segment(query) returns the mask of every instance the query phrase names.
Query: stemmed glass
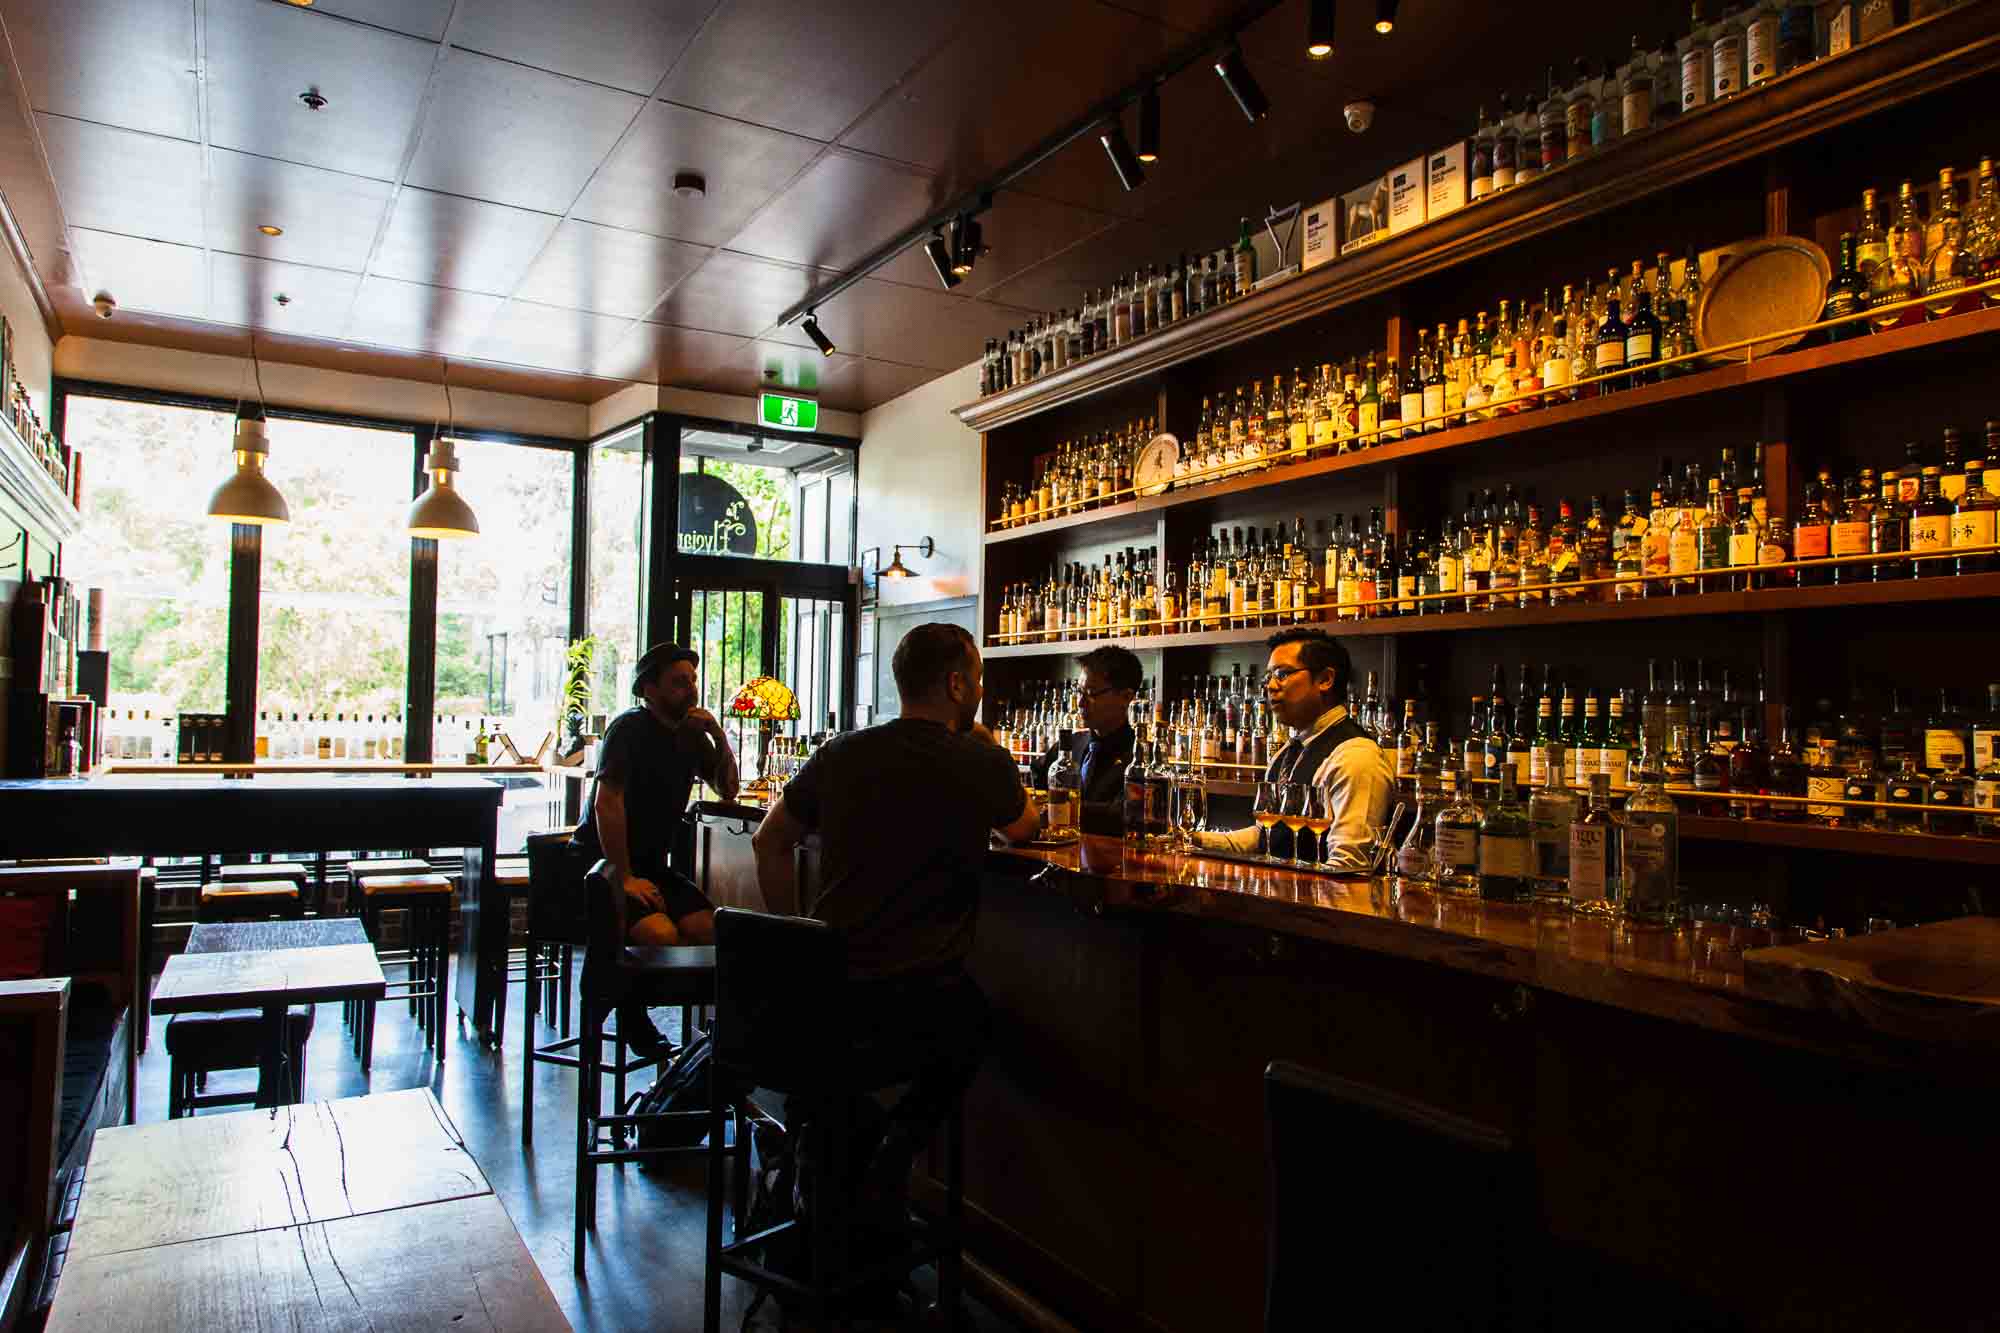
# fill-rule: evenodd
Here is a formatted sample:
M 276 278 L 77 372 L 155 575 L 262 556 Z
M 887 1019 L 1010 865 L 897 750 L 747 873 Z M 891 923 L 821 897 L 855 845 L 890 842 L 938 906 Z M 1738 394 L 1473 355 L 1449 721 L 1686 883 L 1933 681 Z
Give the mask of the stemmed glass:
M 1306 863 L 1300 853 L 1301 835 L 1306 826 L 1307 793 L 1310 789 L 1310 783 L 1286 782 L 1279 785 L 1279 807 L 1280 821 L 1291 831 L 1293 849 L 1291 864 L 1295 867 L 1304 867 Z
M 1325 836 L 1332 825 L 1324 793 L 1316 784 L 1304 783 L 1300 812 L 1304 829 L 1313 835 L 1315 856 L 1312 864 L 1323 864 L 1326 859 Z M 1295 857 L 1302 865 L 1307 864 L 1300 848 L 1295 845 Z
M 1174 820 L 1179 836 L 1182 851 L 1193 851 L 1197 843 L 1197 833 L 1205 826 L 1207 807 L 1206 780 L 1198 766 L 1190 763 L 1179 769 L 1175 776 L 1173 791 L 1175 801 Z
M 1259 830 L 1259 858 L 1267 863 L 1276 861 L 1270 850 L 1270 832 L 1281 819 L 1280 789 L 1284 784 L 1261 779 L 1257 786 L 1252 805 L 1253 818 Z

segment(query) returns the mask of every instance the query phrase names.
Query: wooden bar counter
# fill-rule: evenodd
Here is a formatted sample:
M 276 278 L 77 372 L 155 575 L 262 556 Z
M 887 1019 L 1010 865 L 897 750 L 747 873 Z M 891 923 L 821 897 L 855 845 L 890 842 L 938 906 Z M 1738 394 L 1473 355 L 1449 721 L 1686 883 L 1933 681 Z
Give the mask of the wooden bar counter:
M 1643 931 L 1557 913 L 1201 856 L 1129 850 L 1115 839 L 1090 838 L 1068 849 L 997 851 L 990 859 L 972 968 L 996 1006 L 997 1045 L 967 1104 L 968 1248 L 988 1295 L 1054 1328 L 1240 1330 L 1261 1328 L 1266 1239 L 1262 1070 L 1280 1058 L 1381 1087 L 1487 1122 L 1514 1136 L 1536 1159 L 1553 1327 L 1930 1329 L 1992 1327 L 2000 1307 L 1981 1277 L 1992 1245 L 1979 1215 L 2000 1190 L 1993 1019 L 2000 937 L 1983 918 L 1904 933 L 1893 975 L 1905 1003 L 1856 1004 L 1852 942 L 1751 949 L 1729 928 Z M 1328 1326 L 1358 1300 L 1374 1306 L 1365 1254 L 1327 1255 Z M 1933 995 L 1908 961 L 1934 930 L 1946 957 Z M 1383 1245 L 1454 1245 L 1449 1200 L 1440 1200 L 1436 1229 L 1423 1236 L 1382 1236 Z M 1334 1197 L 1328 1210 L 1367 1210 L 1367 1200 Z

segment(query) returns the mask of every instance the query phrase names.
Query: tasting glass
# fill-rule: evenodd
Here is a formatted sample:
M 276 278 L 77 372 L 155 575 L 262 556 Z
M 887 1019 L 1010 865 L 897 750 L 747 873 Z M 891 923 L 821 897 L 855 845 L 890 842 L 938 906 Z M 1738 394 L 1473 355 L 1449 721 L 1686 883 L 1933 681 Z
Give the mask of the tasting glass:
M 1266 862 L 1275 862 L 1276 858 L 1270 852 L 1270 831 L 1279 818 L 1281 810 L 1280 789 L 1285 784 L 1264 780 L 1259 782 L 1253 800 L 1252 809 L 1259 831 L 1259 859 Z
M 1279 783 L 1279 804 L 1280 822 L 1292 833 L 1292 854 L 1289 864 L 1302 869 L 1308 864 L 1301 855 L 1301 846 L 1306 830 L 1309 784 L 1296 782 Z
M 1294 861 L 1301 866 L 1317 866 L 1326 860 L 1325 840 L 1330 827 L 1325 796 L 1319 786 L 1313 783 L 1302 783 L 1298 809 L 1303 825 L 1300 835 L 1295 839 Z M 1311 836 L 1314 855 L 1308 861 L 1305 852 L 1307 834 Z
M 1197 833 L 1205 827 L 1207 810 L 1206 781 L 1199 767 L 1190 763 L 1177 770 L 1173 787 L 1174 808 L 1173 813 L 1180 846 L 1183 851 L 1195 850 L 1197 842 Z

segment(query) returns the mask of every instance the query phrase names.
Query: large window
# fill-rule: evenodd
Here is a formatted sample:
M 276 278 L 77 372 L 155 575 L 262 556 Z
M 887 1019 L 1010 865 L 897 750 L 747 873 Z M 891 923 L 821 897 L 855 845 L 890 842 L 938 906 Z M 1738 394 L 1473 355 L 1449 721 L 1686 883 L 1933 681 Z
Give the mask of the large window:
M 688 428 L 682 433 L 678 551 L 688 555 L 733 555 L 775 560 L 846 565 L 851 563 L 853 454 L 849 450 L 774 433 L 734 432 L 711 427 Z
M 83 528 L 64 548 L 64 570 L 80 587 L 105 589 L 113 735 L 145 740 L 151 757 L 166 758 L 166 718 L 181 711 L 219 712 L 225 709 L 230 528 L 205 515 L 209 493 L 230 474 L 233 419 L 227 412 L 72 396 L 66 407 L 65 435 L 85 458 Z M 123 747 L 136 757 L 140 746 Z
M 359 724 L 373 734 L 400 734 L 407 685 L 411 551 L 405 520 L 413 489 L 416 447 L 410 433 L 276 418 L 269 422 L 270 458 L 266 471 L 287 500 L 291 522 L 264 529 L 258 664 L 259 711 L 335 717 L 337 726 Z
M 460 440 L 458 487 L 479 517 L 479 538 L 440 542 L 436 674 L 436 759 L 448 763 L 463 754 L 481 720 L 491 729 L 504 731 L 525 758 L 533 758 L 544 736 L 557 729 L 559 699 L 570 624 L 570 581 L 574 456 L 565 450 Z
M 641 429 L 636 428 L 595 445 L 590 461 L 588 623 L 597 642 L 595 712 L 611 715 L 629 705 L 629 671 L 642 649 L 638 643 L 644 612 L 643 588 L 646 569 L 647 478 Z

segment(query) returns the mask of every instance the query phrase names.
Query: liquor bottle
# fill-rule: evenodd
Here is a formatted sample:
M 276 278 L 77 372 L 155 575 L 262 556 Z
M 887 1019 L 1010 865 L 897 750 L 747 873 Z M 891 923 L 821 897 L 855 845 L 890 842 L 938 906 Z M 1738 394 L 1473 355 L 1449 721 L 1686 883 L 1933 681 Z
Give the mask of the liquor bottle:
M 1720 794 L 1730 789 L 1728 757 L 1714 744 L 1712 735 L 1694 748 L 1689 785 L 1698 793 L 1707 794 L 1706 798 L 1698 796 L 1695 803 L 1695 813 L 1713 817 L 1725 815 L 1728 811 L 1728 803 L 1718 798 Z M 1683 739 L 1692 734 L 1690 728 L 1670 728 L 1670 735 L 1680 735 Z
M 1849 321 L 1823 330 L 1826 341 L 1833 342 L 1856 337 L 1867 331 L 1864 323 L 1858 317 L 1868 309 L 1870 286 L 1858 267 L 1856 238 L 1853 232 L 1842 232 L 1839 242 L 1839 267 L 1829 285 L 1827 297 L 1820 316 L 1821 321 L 1842 320 Z
M 1949 690 L 1940 690 L 1937 707 L 1925 722 L 1922 741 L 1922 765 L 1926 771 L 1934 774 L 1944 769 L 1944 755 L 1956 753 L 1962 757 L 1969 751 L 1969 719 L 1956 705 Z
M 1075 835 L 1080 827 L 1081 787 L 1080 774 L 1072 754 L 1074 734 L 1071 730 L 1062 730 L 1058 733 L 1056 762 L 1050 770 L 1048 778 L 1048 795 L 1044 810 L 1044 821 L 1048 834 L 1055 838 L 1067 838 Z
M 1892 771 L 1898 768 L 1906 755 L 1914 755 L 1922 761 L 1922 737 L 1918 729 L 1915 714 L 1904 706 L 1904 693 L 1900 687 L 1891 687 L 1891 709 L 1881 717 L 1878 736 L 1877 759 L 1882 769 Z
M 1838 747 L 1830 737 L 1828 744 L 1809 748 L 1805 754 L 1805 794 L 1810 801 L 1822 802 L 1804 806 L 1804 817 L 1812 823 L 1830 826 L 1839 826 L 1849 822 L 1839 802 L 1844 799 L 1848 774 L 1838 761 Z
M 1972 810 L 1973 782 L 1965 773 L 1965 753 L 1960 750 L 1946 750 L 1943 756 L 1944 764 L 1925 791 L 1926 821 L 1931 832 L 1950 838 L 1970 837 L 1974 829 Z
M 1570 831 L 1577 814 L 1577 798 L 1565 780 L 1565 753 L 1558 741 L 1549 748 L 1544 780 L 1531 791 L 1528 812 L 1534 856 L 1534 895 L 1537 899 L 1558 903 L 1566 901 L 1568 894 Z
M 1884 235 L 1885 251 L 1870 279 L 1870 306 L 1877 311 L 1870 320 L 1878 331 L 1923 321 L 1921 307 L 1884 311 L 1879 308 L 1914 299 L 1921 289 L 1924 260 L 1923 249 L 1923 226 L 1916 212 L 1912 183 L 1904 180 L 1900 185 L 1896 213 Z
M 1909 549 L 1913 556 L 1938 553 L 1950 549 L 1954 507 L 1941 494 L 1941 468 L 1927 465 L 1922 469 L 1918 499 L 1912 510 L 1909 527 Z M 1946 577 L 1953 573 L 1955 562 L 1942 559 L 1911 559 L 1912 578 Z
M 1448 801 L 1435 817 L 1433 844 L 1433 878 L 1439 891 L 1460 894 L 1475 894 L 1480 891 L 1481 825 L 1480 813 L 1470 797 L 1477 772 L 1469 763 L 1461 772 Z
M 1876 272 L 1888 257 L 1888 237 L 1881 224 L 1876 191 L 1872 188 L 1865 188 L 1862 195 L 1859 229 L 1856 235 L 1856 267 L 1865 285 L 1872 289 Z
M 1696 0 L 1693 7 L 1689 34 L 1676 42 L 1681 72 L 1681 108 L 1684 113 L 1706 105 L 1712 100 L 1713 89 L 1708 28 L 1702 19 L 1700 2 Z
M 1629 923 L 1644 926 L 1672 926 L 1679 920 L 1678 850 L 1678 811 L 1665 789 L 1663 762 L 1650 754 L 1641 758 L 1637 789 L 1627 803 L 1621 841 L 1620 917 Z
M 1798 798 L 1808 798 L 1809 769 L 1807 760 L 1802 757 L 1795 744 L 1791 708 L 1787 705 L 1782 711 L 1782 724 L 1769 756 L 1766 789 L 1771 795 Z M 1789 801 L 1772 803 L 1765 816 L 1775 821 L 1794 823 L 1805 822 L 1808 807 Z
M 1987 687 L 1987 711 L 1972 722 L 1970 729 L 1971 748 L 1970 753 L 1971 767 L 1975 775 L 1982 775 L 2000 759 L 2000 684 L 1989 683 Z
M 1630 58 L 1619 72 L 1622 101 L 1622 138 L 1642 133 L 1651 128 L 1654 99 L 1653 77 L 1650 53 L 1642 49 L 1639 37 L 1633 36 Z
M 1493 126 L 1492 142 L 1493 176 L 1492 188 L 1496 193 L 1513 187 L 1516 183 L 1519 159 L 1519 133 L 1510 95 L 1503 92 L 1499 99 L 1499 115 Z
M 1429 883 L 1434 879 L 1436 854 L 1435 849 L 1436 819 L 1446 798 L 1447 784 L 1455 776 L 1424 770 L 1415 773 L 1412 779 L 1418 803 L 1415 816 L 1397 849 L 1393 862 L 1393 872 L 1401 879 L 1419 884 Z
M 1607 315 L 1598 329 L 1595 347 L 1594 373 L 1602 375 L 1622 369 L 1625 361 L 1628 328 L 1620 318 L 1620 308 L 1617 297 L 1607 297 Z M 1622 380 L 1614 378 L 1597 385 L 1600 392 L 1609 393 L 1622 386 Z
M 1375 358 L 1370 353 L 1359 399 L 1356 432 L 1359 447 L 1371 447 L 1378 442 L 1383 411 L 1383 406 L 1378 387 Z
M 1607 916 L 1615 913 L 1618 894 L 1618 825 L 1614 822 L 1610 807 L 1610 778 L 1604 773 L 1594 773 L 1589 777 L 1589 808 L 1569 825 L 1568 874 L 1567 889 L 1571 911 L 1584 915 Z
M 1254 244 L 1251 237 L 1250 221 L 1248 216 L 1241 218 L 1239 237 L 1233 256 L 1233 268 L 1235 291 L 1239 297 L 1248 295 L 1257 280 L 1257 258 Z
M 1403 434 L 1401 427 L 1405 402 L 1398 362 L 1395 357 L 1389 357 L 1377 386 L 1379 425 L 1379 442 L 1385 443 L 1400 440 Z
M 1987 489 L 1984 476 L 1986 469 L 1982 460 L 1971 460 L 1966 465 L 1963 484 L 1954 509 L 1950 529 L 1951 545 L 1955 548 L 1974 548 L 1993 545 L 2000 537 L 2000 497 Z M 1990 572 L 2000 567 L 2000 562 L 1993 553 L 1960 555 L 1954 563 L 1958 575 Z
M 1898 487 L 1894 480 L 1886 476 L 1882 480 L 1880 493 L 1870 517 L 1870 553 L 1878 558 L 1872 562 L 1872 577 L 1876 582 L 1911 577 L 1911 563 L 1906 560 L 1886 560 L 1879 557 L 1909 550 L 1910 510 L 1899 498 Z
M 1538 113 L 1538 139 L 1541 170 L 1545 172 L 1563 164 L 1570 156 L 1567 144 L 1567 102 L 1558 85 L 1555 67 L 1551 65 L 1548 70 L 1547 96 L 1540 105 Z
M 1495 127 L 1488 119 L 1484 106 L 1479 109 L 1472 143 L 1469 198 L 1475 201 L 1484 198 L 1493 192 L 1493 152 L 1495 144 Z
M 1293 374 L 1290 400 L 1285 407 L 1284 422 L 1289 460 L 1295 462 L 1305 459 L 1312 446 L 1312 420 L 1316 398 L 1309 390 L 1303 373 L 1296 365 Z
M 1973 783 L 1974 833 L 1984 837 L 2000 837 L 2000 758 L 1992 758 L 1977 770 Z
M 1925 822 L 1924 808 L 1928 795 L 1928 784 L 1918 765 L 1917 756 L 1913 751 L 1902 754 L 1900 767 L 1888 777 L 1885 794 L 1887 822 L 1892 829 L 1903 832 L 1921 832 Z
M 2000 187 L 1991 158 L 1981 158 L 1972 207 L 1967 217 L 1965 247 L 1972 258 L 1973 280 L 1983 282 L 2000 278 Z M 1981 298 L 1986 305 L 2000 304 L 2000 288 L 1988 288 Z
M 1642 287 L 1634 295 L 1634 314 L 1627 326 L 1624 347 L 1624 362 L 1627 367 L 1651 366 L 1659 358 L 1660 326 L 1652 307 L 1652 294 Z M 1626 377 L 1623 382 L 1629 384 L 1650 383 L 1658 379 L 1657 370 L 1644 370 Z
M 1587 786 L 1591 776 L 1602 771 L 1602 758 L 1604 742 L 1604 720 L 1601 700 L 1596 693 L 1585 695 L 1582 716 L 1575 734 L 1567 743 L 1572 762 L 1571 781 L 1580 787 Z
M 1755 714 L 1747 709 L 1741 723 L 1742 741 L 1727 754 L 1727 785 L 1732 792 L 1749 793 L 1768 792 L 1770 785 L 1770 753 L 1761 742 L 1762 723 Z M 1761 819 L 1768 816 L 1769 806 L 1762 802 L 1734 799 L 1729 804 L 1729 813 L 1734 817 L 1744 819 Z
M 1962 289 L 1981 280 L 1978 265 L 1968 245 L 1951 168 L 1941 169 L 1935 207 L 1926 232 L 1925 309 L 1931 320 L 1968 312 L 1985 303 L 1978 294 L 1966 295 Z
M 1778 50 L 1778 12 L 1771 0 L 1760 0 L 1753 7 L 1746 21 L 1744 82 L 1746 88 L 1756 88 L 1776 77 L 1779 71 Z
M 1528 815 L 1516 798 L 1516 778 L 1513 770 L 1503 769 L 1499 776 L 1498 794 L 1487 806 L 1478 826 L 1479 895 L 1484 901 L 1524 902 L 1532 895 L 1533 865 L 1531 830 Z
M 1590 126 L 1595 104 L 1595 82 L 1586 63 L 1580 56 L 1573 61 L 1575 75 L 1565 99 L 1564 114 L 1564 143 L 1566 159 L 1573 160 L 1588 155 L 1591 150 Z
M 1541 156 L 1539 148 L 1539 126 L 1536 108 L 1537 100 L 1532 91 L 1522 93 L 1521 104 L 1523 109 L 1517 118 L 1517 139 L 1519 147 L 1515 185 L 1525 185 L 1540 175 L 1541 168 Z
M 1830 556 L 1832 517 L 1827 505 L 1824 482 L 1815 480 L 1806 482 L 1804 489 L 1805 499 L 1793 529 L 1792 555 L 1795 561 L 1818 561 Z M 1819 586 L 1828 582 L 1828 569 L 1806 566 L 1797 570 L 1797 583 L 1801 586 Z
M 1712 100 L 1719 102 L 1742 91 L 1744 74 L 1744 29 L 1740 13 L 1740 6 L 1732 5 L 1724 12 L 1723 16 L 1710 30 L 1710 65 L 1712 80 Z

